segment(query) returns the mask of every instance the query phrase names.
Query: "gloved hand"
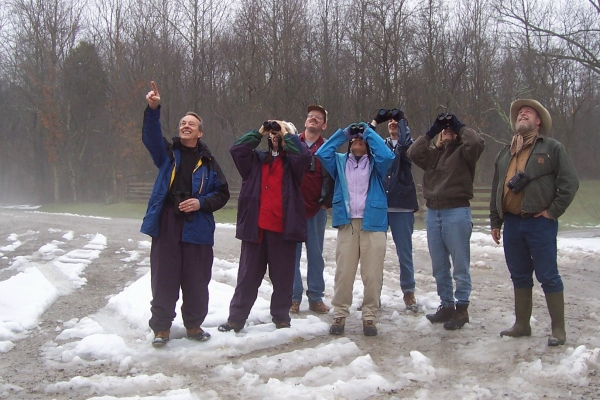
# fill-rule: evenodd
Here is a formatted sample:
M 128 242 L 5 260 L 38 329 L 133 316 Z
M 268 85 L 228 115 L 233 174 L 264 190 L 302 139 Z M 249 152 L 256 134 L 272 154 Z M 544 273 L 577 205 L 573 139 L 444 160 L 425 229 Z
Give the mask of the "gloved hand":
M 459 135 L 460 127 L 461 129 L 464 125 L 464 124 L 460 122 L 458 118 L 454 114 L 450 114 L 452 117 L 451 127 L 456 135 L 459 136 Z
M 356 133 L 354 128 L 353 130 L 353 125 L 355 125 L 356 124 L 351 124 L 343 130 L 343 132 L 346 137 L 349 141 L 357 137 L 358 137 L 357 132 Z
M 395 121 L 399 121 L 406 118 L 403 111 L 399 109 L 394 109 L 392 110 L 391 111 L 391 116 Z
M 358 133 L 358 137 L 363 138 L 366 131 L 369 127 L 369 125 L 368 124 L 364 122 L 361 122 L 357 124 L 359 126 Z
M 387 109 L 380 109 L 377 113 L 375 117 L 373 118 L 377 125 L 390 119 L 390 115 Z
M 438 134 L 445 128 L 445 123 L 444 125 L 443 121 L 439 118 L 444 116 L 446 114 L 442 113 L 441 113 L 435 118 L 434 122 L 430 128 L 426 133 L 426 135 L 430 137 L 432 139 Z

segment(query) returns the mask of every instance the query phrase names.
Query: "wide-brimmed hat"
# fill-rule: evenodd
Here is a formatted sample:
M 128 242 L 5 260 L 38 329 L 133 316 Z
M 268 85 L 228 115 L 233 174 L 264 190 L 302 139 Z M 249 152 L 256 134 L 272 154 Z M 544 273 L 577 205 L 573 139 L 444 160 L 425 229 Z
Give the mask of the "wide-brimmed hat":
M 309 113 L 314 110 L 317 110 L 324 114 L 325 119 L 324 120 L 325 124 L 327 122 L 327 118 L 328 114 L 327 112 L 322 106 L 318 105 L 309 105 L 307 109 L 307 113 Z
M 531 107 L 536 110 L 541 120 L 540 129 L 540 133 L 543 135 L 548 135 L 551 129 L 552 125 L 552 119 L 549 113 L 546 108 L 541 105 L 538 101 L 531 99 L 519 99 L 512 102 L 510 109 L 510 119 L 512 127 L 516 132 L 515 125 L 517 118 L 519 112 L 522 107 L 527 106 Z

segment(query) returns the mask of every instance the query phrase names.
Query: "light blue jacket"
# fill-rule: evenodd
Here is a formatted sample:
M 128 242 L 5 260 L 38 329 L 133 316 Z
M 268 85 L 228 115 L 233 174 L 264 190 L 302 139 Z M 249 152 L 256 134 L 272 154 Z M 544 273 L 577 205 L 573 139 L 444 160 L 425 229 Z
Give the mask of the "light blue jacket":
M 370 165 L 370 173 L 369 186 L 367 194 L 366 207 L 364 212 L 362 229 L 368 231 L 387 231 L 388 227 L 386 193 L 383 186 L 383 181 L 388 169 L 395 157 L 394 153 L 387 147 L 383 139 L 372 128 L 366 128 L 363 138 L 368 145 Z M 350 201 L 345 173 L 345 166 L 350 153 L 337 153 L 336 149 L 348 141 L 342 129 L 338 129 L 321 147 L 315 154 L 321 161 L 324 166 L 335 181 L 332 209 L 333 211 L 332 226 L 336 228 L 350 223 Z

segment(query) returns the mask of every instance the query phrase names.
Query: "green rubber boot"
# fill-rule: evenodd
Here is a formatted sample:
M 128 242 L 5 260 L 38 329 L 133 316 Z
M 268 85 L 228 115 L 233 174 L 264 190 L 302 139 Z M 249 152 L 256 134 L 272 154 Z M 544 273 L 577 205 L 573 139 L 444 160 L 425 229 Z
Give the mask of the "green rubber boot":
M 566 335 L 564 315 L 564 296 L 563 292 L 557 292 L 553 293 L 545 293 L 546 300 L 551 320 L 552 335 L 548 340 L 548 346 L 556 346 L 565 344 L 566 339 Z
M 515 312 L 516 320 L 513 326 L 509 329 L 501 331 L 500 336 L 518 337 L 527 336 L 531 336 L 531 331 L 530 322 L 532 311 L 532 288 L 514 288 L 515 308 Z

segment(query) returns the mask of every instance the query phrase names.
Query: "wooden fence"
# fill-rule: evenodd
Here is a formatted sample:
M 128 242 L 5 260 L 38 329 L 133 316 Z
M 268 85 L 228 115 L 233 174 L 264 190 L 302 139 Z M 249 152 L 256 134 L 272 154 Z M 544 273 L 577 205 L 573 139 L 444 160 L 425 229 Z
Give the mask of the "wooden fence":
M 471 201 L 471 207 L 473 222 L 476 225 L 489 225 L 489 215 L 491 195 L 491 187 L 487 187 L 475 186 L 474 189 L 474 197 Z
M 474 194 L 474 198 L 470 201 L 470 206 L 472 214 L 473 224 L 480 226 L 489 225 L 489 208 L 491 196 L 491 187 L 475 186 L 473 190 Z M 416 216 L 416 217 L 424 219 L 426 212 L 425 201 L 422 195 L 422 188 L 420 184 L 418 186 L 418 193 L 420 209 Z

